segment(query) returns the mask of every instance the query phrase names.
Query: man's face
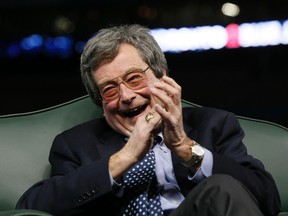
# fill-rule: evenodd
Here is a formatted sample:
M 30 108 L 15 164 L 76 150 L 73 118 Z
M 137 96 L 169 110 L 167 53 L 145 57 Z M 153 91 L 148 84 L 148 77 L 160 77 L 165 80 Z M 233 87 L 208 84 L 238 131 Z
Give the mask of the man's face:
M 115 130 L 129 137 L 132 132 L 137 119 L 141 116 L 145 116 L 157 102 L 157 99 L 151 95 L 150 87 L 157 79 L 147 64 L 143 61 L 138 52 L 132 45 L 126 44 L 122 44 L 119 49 L 119 53 L 114 60 L 99 67 L 97 70 L 93 71 L 93 76 L 97 84 L 103 86 L 102 84 L 112 80 L 119 84 L 118 88 L 118 96 L 112 98 L 112 100 L 103 101 L 104 116 L 111 127 Z M 146 83 L 140 85 L 140 89 L 134 90 L 126 86 L 123 82 L 122 76 L 129 72 L 137 70 L 137 69 L 146 70 L 144 76 L 144 80 L 140 81 Z M 109 91 L 110 86 L 108 84 L 101 92 Z

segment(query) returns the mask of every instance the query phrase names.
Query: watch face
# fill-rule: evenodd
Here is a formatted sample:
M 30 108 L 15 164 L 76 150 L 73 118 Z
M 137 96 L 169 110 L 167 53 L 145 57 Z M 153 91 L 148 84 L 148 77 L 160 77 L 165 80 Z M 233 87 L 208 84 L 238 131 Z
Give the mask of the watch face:
M 192 148 L 193 153 L 198 156 L 201 157 L 204 155 L 204 149 L 199 145 L 194 145 Z
M 195 144 L 191 146 L 192 156 L 190 160 L 182 164 L 185 164 L 183 165 L 189 168 L 193 167 L 196 164 L 203 159 L 205 151 L 203 147 L 200 145 L 196 143 L 197 144 Z

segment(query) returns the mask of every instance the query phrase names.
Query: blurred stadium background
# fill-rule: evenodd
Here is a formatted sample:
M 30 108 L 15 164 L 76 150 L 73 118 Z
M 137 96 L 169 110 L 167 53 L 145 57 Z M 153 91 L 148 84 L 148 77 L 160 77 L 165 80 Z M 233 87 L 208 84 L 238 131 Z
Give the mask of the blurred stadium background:
M 89 37 L 101 28 L 111 25 L 129 23 L 139 23 L 150 28 L 165 51 L 171 75 L 183 86 L 183 98 L 204 106 L 212 106 L 228 110 L 240 115 L 272 121 L 288 127 L 288 70 L 286 65 L 288 56 L 288 1 L 270 1 L 266 0 L 244 1 L 237 0 L 233 1 L 190 0 L 176 1 L 96 0 L 0 0 L 0 94 L 1 100 L 0 115 L 33 111 L 58 104 L 86 94 L 85 90 L 81 82 L 79 68 L 79 60 L 81 49 Z

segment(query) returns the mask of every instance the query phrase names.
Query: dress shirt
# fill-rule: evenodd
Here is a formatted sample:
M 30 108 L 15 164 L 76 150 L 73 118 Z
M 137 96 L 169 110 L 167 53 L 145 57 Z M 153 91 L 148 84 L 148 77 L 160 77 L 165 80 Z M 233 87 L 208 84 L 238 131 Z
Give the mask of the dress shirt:
M 161 141 L 156 144 L 153 148 L 155 154 L 156 164 L 155 170 L 157 178 L 159 184 L 160 198 L 163 211 L 170 209 L 174 209 L 178 207 L 178 205 L 185 199 L 181 192 L 175 177 L 173 168 L 172 164 L 171 151 L 168 149 L 163 141 L 162 133 L 160 133 Z M 212 174 L 212 170 L 213 160 L 212 153 L 208 150 L 204 148 L 205 152 L 201 167 L 194 175 L 191 170 L 191 175 L 187 176 L 190 180 L 197 183 L 206 177 L 210 176 Z

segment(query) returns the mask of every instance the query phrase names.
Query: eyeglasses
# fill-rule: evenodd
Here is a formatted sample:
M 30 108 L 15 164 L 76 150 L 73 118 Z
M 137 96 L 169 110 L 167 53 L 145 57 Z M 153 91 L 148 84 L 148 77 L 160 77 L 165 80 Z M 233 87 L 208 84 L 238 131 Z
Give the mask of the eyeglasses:
M 135 69 L 132 71 L 128 72 L 125 74 L 103 83 L 97 86 L 99 95 L 101 100 L 106 103 L 112 102 L 113 101 L 119 98 L 120 94 L 119 91 L 119 87 L 121 83 L 124 83 L 125 85 L 126 86 L 132 90 L 139 90 L 147 86 L 147 78 L 145 73 L 150 67 L 148 66 L 145 70 L 139 69 Z M 116 80 L 120 79 L 119 78 L 123 81 L 117 82 Z

